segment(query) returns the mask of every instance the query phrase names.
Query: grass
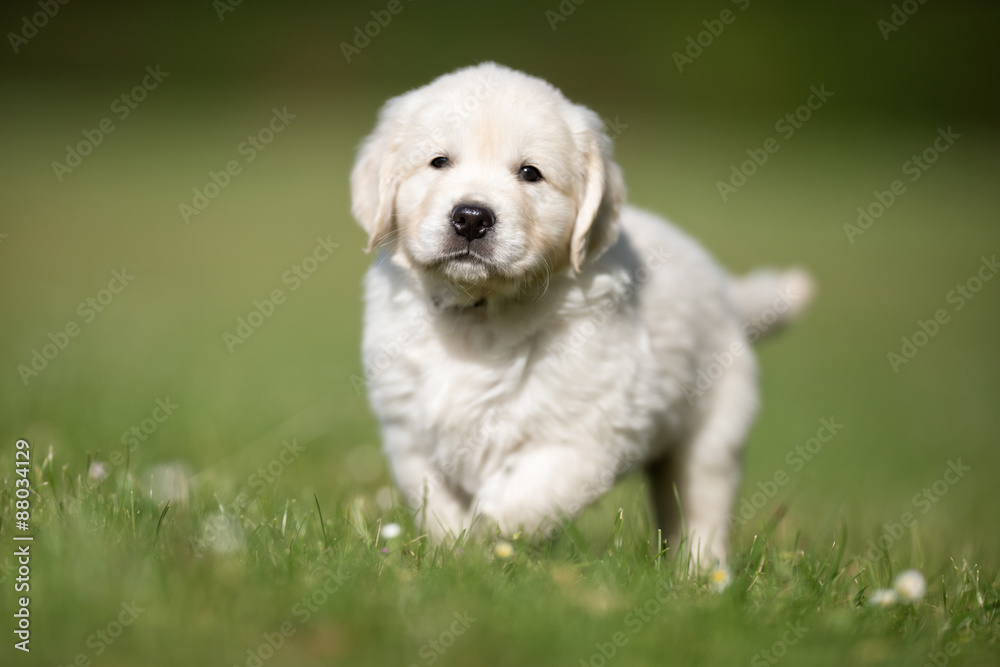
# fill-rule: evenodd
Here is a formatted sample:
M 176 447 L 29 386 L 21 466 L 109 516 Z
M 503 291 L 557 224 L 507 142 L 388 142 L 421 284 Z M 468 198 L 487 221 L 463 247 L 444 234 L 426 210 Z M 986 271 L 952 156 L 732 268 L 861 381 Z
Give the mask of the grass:
M 356 141 L 372 124 L 376 97 L 351 102 L 288 90 L 233 97 L 231 91 L 173 91 L 164 83 L 161 101 L 126 122 L 60 184 L 49 167 L 88 117 L 100 118 L 113 94 L 85 96 L 38 86 L 6 86 L 18 134 L 7 137 L 3 162 L 0 326 L 0 541 L 4 616 L 13 611 L 13 441 L 32 442 L 32 653 L 14 652 L 8 631 L 0 652 L 3 664 L 149 664 L 253 664 L 262 644 L 266 665 L 664 664 L 928 664 L 990 664 L 998 655 L 997 446 L 999 283 L 989 283 L 897 374 L 885 357 L 947 301 L 946 294 L 998 248 L 996 135 L 976 126 L 852 246 L 841 226 L 899 173 L 900 164 L 934 138 L 934 126 L 867 127 L 861 122 L 819 114 L 728 202 L 721 203 L 714 184 L 746 148 L 758 145 L 774 118 L 728 126 L 697 118 L 632 115 L 617 145 L 633 201 L 672 216 L 738 272 L 761 263 L 802 263 L 815 273 L 821 290 L 816 307 L 796 329 L 760 349 L 764 408 L 749 444 L 742 497 L 753 504 L 779 470 L 789 477 L 735 533 L 730 585 L 721 593 L 656 544 L 640 479 L 627 480 L 548 544 L 515 543 L 511 558 L 498 557 L 492 540 L 434 547 L 415 531 L 405 511 L 387 502 L 390 480 L 378 452 L 377 426 L 349 377 L 362 373 L 358 357 L 363 238 L 348 217 L 347 173 Z M 185 226 L 176 207 L 234 154 L 238 143 L 285 103 L 300 115 L 194 222 Z M 100 291 L 123 265 L 137 278 L 26 386 L 16 369 L 70 320 L 84 322 L 76 306 Z M 929 585 L 921 603 L 876 609 L 865 601 L 906 569 L 919 568 Z M 222 336 L 275 288 L 287 288 L 287 301 L 230 355 Z M 334 256 L 293 293 L 280 277 L 312 250 L 319 235 L 341 244 Z M 129 452 L 130 430 L 153 418 L 158 399 L 179 405 Z M 830 417 L 845 427 L 806 460 L 797 453 Z M 952 484 L 942 480 L 957 460 L 970 469 Z M 388 521 L 404 525 L 400 538 L 377 537 Z M 106 466 L 103 481 L 89 476 L 95 461 Z M 117 621 L 141 609 L 116 638 Z M 221 115 L 193 116 L 199 103 Z M 869 545 L 887 534 L 888 549 Z M 897 529 L 908 513 L 916 525 Z
M 659 664 L 666 653 L 680 664 L 772 664 L 781 656 L 790 664 L 916 664 L 952 645 L 959 649 L 960 664 L 977 664 L 996 654 L 998 596 L 994 571 L 966 561 L 927 561 L 912 551 L 899 560 L 885 551 L 872 562 L 846 556 L 845 526 L 838 537 L 800 549 L 802 536 L 776 529 L 757 534 L 734 554 L 730 586 L 717 593 L 704 576 L 692 576 L 684 562 L 644 538 L 651 529 L 636 489 L 621 490 L 552 542 L 540 545 L 517 541 L 509 558 L 498 556 L 491 540 L 433 547 L 411 527 L 406 511 L 379 508 L 365 495 L 338 501 L 323 493 L 238 490 L 250 499 L 226 506 L 215 483 L 206 482 L 192 498 L 157 503 L 127 469 L 99 483 L 50 456 L 33 469 L 33 584 L 34 638 L 31 664 L 69 664 L 79 653 L 106 664 L 254 664 L 253 653 L 274 665 L 353 664 L 604 664 L 602 657 L 618 654 L 621 664 Z M 929 578 L 928 595 L 918 604 L 875 609 L 865 603 L 873 590 L 889 586 L 901 567 L 920 565 Z M 123 604 L 141 611 L 117 639 L 113 637 Z M 400 538 L 379 539 L 380 521 L 395 520 L 406 526 Z M 10 489 L 3 496 L 4 516 L 10 516 Z

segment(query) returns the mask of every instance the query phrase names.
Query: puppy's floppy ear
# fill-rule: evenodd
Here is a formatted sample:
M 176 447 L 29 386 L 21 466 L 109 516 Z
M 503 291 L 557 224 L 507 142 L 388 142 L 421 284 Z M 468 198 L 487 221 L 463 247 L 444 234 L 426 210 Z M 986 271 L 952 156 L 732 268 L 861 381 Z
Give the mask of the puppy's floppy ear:
M 380 112 L 375 130 L 364 141 L 358 153 L 351 175 L 352 201 L 352 214 L 369 235 L 366 253 L 370 251 L 381 243 L 392 231 L 394 204 L 399 182 L 397 163 L 400 142 L 393 139 L 399 99 L 395 98 L 386 103 Z
M 625 198 L 625 187 L 620 168 L 612 159 L 612 142 L 603 129 L 603 122 L 596 113 L 578 106 L 586 121 L 586 128 L 583 132 L 582 142 L 586 160 L 585 181 L 571 238 L 570 258 L 575 271 L 579 273 L 585 261 L 597 258 L 617 240 L 620 228 L 619 217 L 620 208 Z

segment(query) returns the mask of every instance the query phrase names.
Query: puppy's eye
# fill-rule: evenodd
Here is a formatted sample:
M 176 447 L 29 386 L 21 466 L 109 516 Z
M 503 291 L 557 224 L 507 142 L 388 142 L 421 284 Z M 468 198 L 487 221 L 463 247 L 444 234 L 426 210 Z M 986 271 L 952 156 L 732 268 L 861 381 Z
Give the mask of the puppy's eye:
M 533 166 L 527 165 L 520 168 L 518 176 L 521 180 L 529 182 L 534 182 L 542 179 L 542 175 L 538 169 Z
M 450 160 L 446 157 L 435 157 L 430 163 L 431 166 L 436 169 L 441 169 L 446 167 L 450 165 Z

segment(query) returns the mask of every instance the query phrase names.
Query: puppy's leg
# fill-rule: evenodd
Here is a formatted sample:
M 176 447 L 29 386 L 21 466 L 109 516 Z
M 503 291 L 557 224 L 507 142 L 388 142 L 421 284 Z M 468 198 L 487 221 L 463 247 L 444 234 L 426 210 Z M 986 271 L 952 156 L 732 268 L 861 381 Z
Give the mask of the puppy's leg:
M 508 535 L 521 531 L 527 535 L 546 535 L 556 527 L 561 517 L 574 518 L 588 505 L 611 488 L 616 480 L 618 467 L 613 458 L 605 454 L 582 450 L 578 445 L 549 445 L 522 451 L 509 457 L 502 469 L 487 478 L 476 498 L 474 510 L 489 522 L 497 522 L 502 533 Z
M 394 454 L 390 459 L 392 470 L 400 491 L 406 503 L 415 513 L 418 526 L 430 533 L 436 542 L 457 538 L 464 529 L 469 529 L 471 522 L 470 499 L 462 494 L 450 484 L 445 475 L 420 454 Z
M 654 502 L 661 529 L 675 539 L 680 533 L 680 519 L 686 533 L 688 549 L 701 565 L 709 565 L 713 562 L 724 563 L 729 543 L 730 516 L 741 479 L 743 445 L 757 408 L 756 366 L 751 358 L 737 360 L 704 394 L 703 419 L 689 440 L 674 455 L 650 468 Z M 680 501 L 680 516 L 674 490 L 675 483 Z

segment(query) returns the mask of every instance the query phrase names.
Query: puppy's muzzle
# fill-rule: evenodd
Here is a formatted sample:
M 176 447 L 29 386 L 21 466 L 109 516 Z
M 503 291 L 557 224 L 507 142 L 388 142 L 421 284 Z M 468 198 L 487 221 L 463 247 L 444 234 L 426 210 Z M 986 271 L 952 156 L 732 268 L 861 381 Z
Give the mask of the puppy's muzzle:
M 453 210 L 451 214 L 451 223 L 457 234 L 467 239 L 470 243 L 474 240 L 484 237 L 492 228 L 496 221 L 495 213 L 487 206 L 469 203 L 460 203 Z

